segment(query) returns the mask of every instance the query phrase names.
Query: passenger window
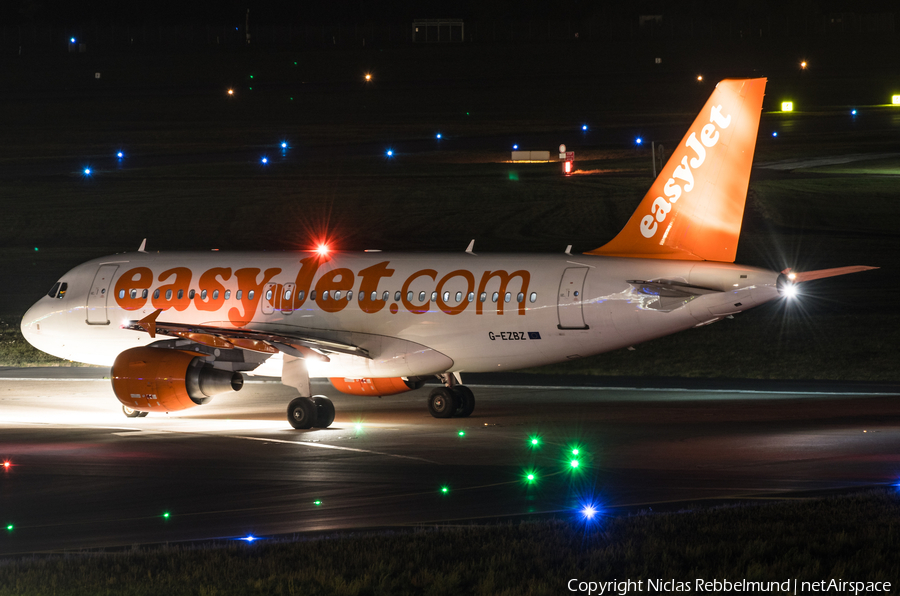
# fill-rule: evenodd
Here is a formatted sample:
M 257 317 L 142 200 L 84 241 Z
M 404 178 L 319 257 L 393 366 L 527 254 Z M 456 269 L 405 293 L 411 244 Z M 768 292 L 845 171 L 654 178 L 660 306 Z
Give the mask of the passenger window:
M 148 290 L 146 289 L 144 289 L 141 294 L 142 299 L 147 299 L 148 295 Z
M 457 292 L 455 296 L 455 301 L 458 303 L 462 301 L 462 292 Z
M 284 291 L 283 300 L 290 300 L 291 296 L 292 293 L 290 289 L 288 289 Z
M 511 294 L 512 293 L 509 292 L 505 293 L 504 301 L 508 304 L 511 300 Z
M 334 291 L 334 292 L 333 296 L 335 300 L 340 300 L 342 294 L 341 291 Z
M 346 300 L 348 301 L 352 300 L 353 293 L 352 290 L 347 292 Z
M 60 287 L 60 282 L 56 282 L 48 293 L 48 296 L 52 298 L 56 298 L 57 293 Z
M 470 292 L 467 297 L 468 302 L 472 302 L 475 300 L 475 296 L 474 292 Z
M 327 301 L 329 298 L 329 292 L 330 291 L 326 290 L 322 292 L 322 299 L 323 301 Z
M 301 301 L 304 299 L 305 293 L 302 289 L 298 294 L 297 298 L 300 302 Z M 239 293 L 240 295 L 240 292 Z
M 166 292 L 166 300 L 171 300 L 173 296 L 173 290 L 169 289 Z
M 449 302 L 450 297 L 450 293 L 449 291 L 445 291 L 444 293 L 443 291 L 442 299 L 445 303 Z
M 267 301 L 271 301 L 272 297 L 272 290 L 267 290 L 265 296 L 265 297 Z
M 132 299 L 136 299 L 137 297 L 137 290 L 135 289 L 131 289 L 130 292 L 130 298 Z
M 498 292 L 494 292 L 492 295 L 492 302 L 496 303 L 496 301 L 497 303 L 499 298 L 499 294 Z
M 536 292 L 532 292 L 530 295 L 530 302 L 532 303 L 536 302 L 537 296 Z
M 359 302 L 363 302 L 365 299 L 365 295 L 363 292 L 360 292 L 359 296 L 358 294 L 358 300 Z
M 411 302 L 413 299 L 413 293 L 412 291 L 408 291 L 407 294 L 407 301 Z
M 125 295 L 125 291 L 124 289 L 119 291 L 119 297 L 120 299 L 124 299 Z
M 224 296 L 225 300 L 229 300 L 231 296 L 231 292 L 230 290 L 226 290 Z
M 481 293 L 479 298 L 482 303 L 486 301 L 487 297 L 487 293 L 486 292 L 482 292 L 484 293 Z
M 218 300 L 219 295 L 219 291 L 218 289 L 214 290 L 214 291 L 212 296 L 213 300 Z
M 524 302 L 525 296 L 524 298 L 524 293 L 518 293 L 517 298 L 517 302 L 520 303 Z
M 437 292 L 435 291 L 433 291 L 431 295 L 431 301 L 433 302 L 437 300 Z
M 254 294 L 255 294 L 254 290 L 250 290 L 248 293 L 248 298 L 249 300 L 253 300 L 254 298 Z
M 177 297 L 179 300 L 183 299 L 184 295 L 184 291 L 183 289 L 179 289 L 177 295 Z
M 153 294 L 153 299 L 158 299 L 160 295 L 160 290 L 158 289 L 156 289 Z
M 310 292 L 310 300 L 315 301 L 316 299 L 316 291 L 314 290 Z
M 65 296 L 67 290 L 67 286 L 68 284 L 66 282 L 62 282 L 60 286 L 59 292 L 57 296 L 57 299 L 63 299 Z
M 377 293 L 378 292 L 374 291 L 372 293 L 371 291 L 371 296 L 370 300 L 372 301 L 376 301 L 377 299 Z
M 426 292 L 422 291 L 420 291 L 419 296 L 419 300 L 420 302 L 424 302 L 426 299 Z
M 390 293 L 388 291 L 384 291 L 382 296 L 382 300 L 384 301 L 388 301 L 390 297 Z
M 189 299 L 192 300 L 194 299 L 195 295 L 195 290 L 191 289 L 189 292 Z
M 204 290 L 201 290 L 201 296 L 200 294 L 201 300 L 207 300 L 208 292 L 206 289 L 202 289 Z
M 241 300 L 242 298 L 242 290 L 238 290 L 235 295 L 236 300 Z
M 401 293 L 400 291 L 396 291 L 394 295 L 394 300 L 395 302 L 399 302 L 401 298 Z

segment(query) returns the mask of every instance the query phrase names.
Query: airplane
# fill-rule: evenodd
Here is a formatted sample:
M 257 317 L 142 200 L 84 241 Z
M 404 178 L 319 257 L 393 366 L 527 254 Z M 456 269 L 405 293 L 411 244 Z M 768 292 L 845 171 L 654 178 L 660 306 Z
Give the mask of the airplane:
M 767 79 L 724 79 L 717 86 L 622 231 L 604 246 L 579 254 L 476 254 L 473 242 L 461 253 L 341 252 L 326 247 L 304 252 L 146 252 L 146 239 L 138 251 L 95 259 L 69 270 L 24 316 L 20 330 L 33 346 L 58 358 L 111 367 L 111 386 L 127 417 L 177 411 L 207 403 L 216 395 L 241 389 L 245 373 L 275 375 L 300 394 L 287 407 L 287 419 L 295 429 L 326 428 L 334 422 L 335 406 L 326 396 L 312 396 L 309 378 L 329 378 L 337 391 L 354 395 L 384 396 L 417 389 L 436 376 L 442 383 L 427 396 L 427 407 L 434 418 L 467 417 L 475 410 L 475 395 L 461 380 L 465 372 L 510 371 L 607 352 L 711 323 L 776 299 L 787 299 L 801 282 L 875 268 L 856 266 L 805 272 L 773 271 L 734 264 Z

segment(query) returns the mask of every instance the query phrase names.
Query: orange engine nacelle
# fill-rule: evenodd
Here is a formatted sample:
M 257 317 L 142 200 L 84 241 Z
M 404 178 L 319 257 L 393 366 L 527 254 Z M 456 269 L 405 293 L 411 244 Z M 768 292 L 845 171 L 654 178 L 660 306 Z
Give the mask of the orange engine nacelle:
M 216 369 L 206 362 L 201 355 L 195 352 L 161 348 L 137 347 L 122 352 L 116 359 L 111 370 L 112 384 L 117 399 L 128 408 L 141 411 L 167 412 L 181 410 L 206 403 L 215 395 L 231 391 L 239 391 L 243 384 L 243 378 L 240 373 Z
M 424 383 L 426 379 L 410 378 L 406 380 L 399 378 L 354 379 L 348 378 L 330 378 L 332 385 L 340 392 L 353 395 L 369 395 L 380 396 L 397 394 L 420 388 Z

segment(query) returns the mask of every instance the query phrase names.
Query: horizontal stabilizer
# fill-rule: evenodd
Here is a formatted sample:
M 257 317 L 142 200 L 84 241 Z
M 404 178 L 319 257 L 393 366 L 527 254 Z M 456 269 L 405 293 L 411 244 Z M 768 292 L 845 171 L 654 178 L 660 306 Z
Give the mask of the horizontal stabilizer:
M 794 283 L 798 283 L 859 272 L 876 269 L 879 267 L 865 266 L 848 266 L 843 267 L 804 272 L 794 273 L 794 277 L 791 278 Z M 791 270 L 786 270 L 784 273 L 788 274 Z

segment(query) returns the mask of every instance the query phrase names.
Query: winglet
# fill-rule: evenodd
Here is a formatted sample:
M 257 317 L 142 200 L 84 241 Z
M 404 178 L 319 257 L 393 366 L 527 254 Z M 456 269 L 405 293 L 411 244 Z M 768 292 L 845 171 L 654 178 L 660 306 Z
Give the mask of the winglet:
M 144 238 L 138 250 L 138 252 L 146 253 L 146 244 L 147 240 L 148 239 Z
M 157 309 L 157 310 L 140 320 L 137 324 L 149 334 L 151 338 L 155 338 L 156 334 L 156 321 L 163 309 Z
M 474 251 L 473 253 L 475 240 L 473 239 L 472 239 L 469 244 L 465 252 L 472 255 L 475 255 Z

